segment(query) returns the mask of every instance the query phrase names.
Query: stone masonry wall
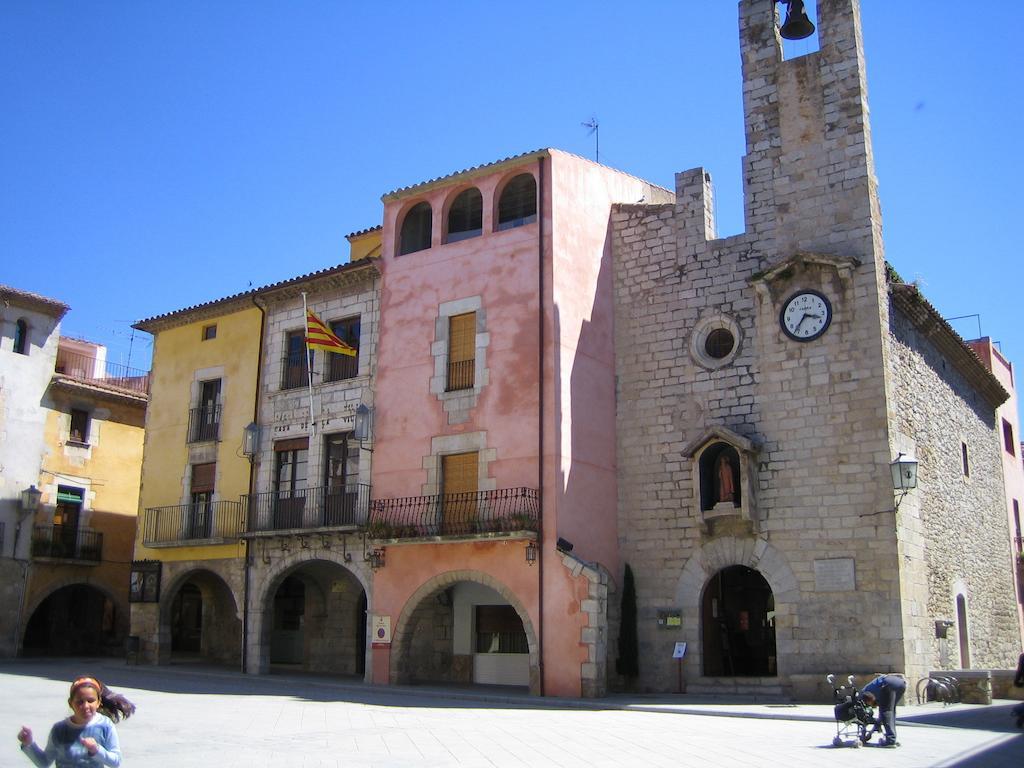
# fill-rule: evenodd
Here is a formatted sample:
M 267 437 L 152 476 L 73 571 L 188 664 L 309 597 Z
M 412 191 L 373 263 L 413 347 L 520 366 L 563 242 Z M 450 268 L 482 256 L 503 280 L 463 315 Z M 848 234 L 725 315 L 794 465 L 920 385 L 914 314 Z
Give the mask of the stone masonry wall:
M 894 310 L 889 362 L 894 386 L 893 419 L 905 441 L 906 452 L 918 460 L 918 487 L 900 504 L 899 518 L 907 632 L 919 676 L 931 670 L 962 668 L 956 602 L 960 594 L 966 601 L 971 668 L 1002 668 L 1013 666 L 1019 653 L 1012 568 L 1006 546 L 993 546 L 993 542 L 1007 542 L 1010 534 L 1004 508 L 1000 445 L 993 408 L 978 395 L 966 380 L 902 314 Z M 936 638 L 934 621 L 952 621 L 946 639 Z M 962 445 L 967 445 L 969 474 L 963 474 Z
M 620 536 L 624 558 L 637 576 L 642 689 L 673 690 L 677 680 L 672 644 L 687 641 L 686 676 L 692 681 L 702 676 L 701 603 L 706 582 L 721 568 L 742 564 L 763 574 L 775 595 L 778 684 L 785 686 L 790 675 L 827 673 L 831 668 L 901 669 L 904 665 L 896 536 L 893 521 L 883 328 L 887 323 L 879 212 L 870 146 L 858 4 L 853 0 L 821 0 L 818 5 L 821 50 L 797 59 L 782 61 L 773 1 L 743 0 L 739 7 L 747 149 L 744 166 L 746 234 L 715 240 L 711 180 L 701 168 L 677 175 L 675 206 L 618 206 L 611 215 L 615 264 Z M 716 427 L 753 443 L 753 507 L 740 518 L 703 520 L 686 445 Z M 835 317 L 825 334 L 809 343 L 792 340 L 780 331 L 779 316 L 784 302 L 798 290 L 817 290 L 830 300 Z M 715 327 L 731 330 L 736 346 L 723 360 L 710 360 L 702 353 L 703 333 Z M 853 579 L 830 584 L 820 577 L 820 561 L 851 560 Z M 680 611 L 683 627 L 672 631 L 656 625 L 659 610 Z M 867 621 L 864 631 L 849 631 L 859 621 Z

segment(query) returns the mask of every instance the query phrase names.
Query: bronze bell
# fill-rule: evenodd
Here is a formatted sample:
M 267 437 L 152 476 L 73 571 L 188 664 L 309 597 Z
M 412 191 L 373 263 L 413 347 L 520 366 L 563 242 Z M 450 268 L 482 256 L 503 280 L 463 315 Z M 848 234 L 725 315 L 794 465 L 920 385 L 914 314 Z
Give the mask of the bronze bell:
M 780 29 L 780 33 L 783 38 L 791 40 L 800 40 L 810 36 L 815 32 L 815 27 L 808 17 L 805 9 L 803 0 L 787 0 L 787 12 L 785 21 Z

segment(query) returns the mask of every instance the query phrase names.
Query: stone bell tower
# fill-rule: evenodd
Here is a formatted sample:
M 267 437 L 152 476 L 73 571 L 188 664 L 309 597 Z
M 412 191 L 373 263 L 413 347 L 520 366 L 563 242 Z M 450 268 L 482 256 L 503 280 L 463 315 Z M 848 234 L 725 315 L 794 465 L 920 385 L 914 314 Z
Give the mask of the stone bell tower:
M 681 631 L 674 634 L 641 621 L 641 654 L 660 665 L 650 679 L 672 679 L 671 643 L 687 640 L 692 685 L 714 688 L 730 673 L 759 679 L 763 690 L 797 691 L 827 666 L 904 668 L 898 550 L 887 464 L 890 459 L 886 357 L 889 304 L 871 145 L 858 0 L 817 0 L 818 51 L 786 60 L 775 0 L 740 0 L 739 22 L 746 145 L 743 167 L 745 231 L 733 237 L 716 237 L 710 175 L 701 168 L 677 174 L 675 204 L 617 206 L 614 214 L 620 523 L 623 554 L 654 603 L 680 611 Z M 730 457 L 737 492 L 723 503 L 706 471 L 721 454 Z M 867 633 L 838 632 L 865 613 L 874 617 Z M 723 596 L 730 590 L 753 597 L 749 606 Z

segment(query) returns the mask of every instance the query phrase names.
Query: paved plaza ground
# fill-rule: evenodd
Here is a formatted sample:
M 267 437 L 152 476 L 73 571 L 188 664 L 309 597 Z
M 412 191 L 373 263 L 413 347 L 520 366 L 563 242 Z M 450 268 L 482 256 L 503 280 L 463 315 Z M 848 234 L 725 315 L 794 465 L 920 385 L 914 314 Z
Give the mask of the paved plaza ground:
M 680 696 L 616 696 L 598 701 L 537 699 L 501 689 L 380 688 L 349 681 L 298 675 L 249 676 L 225 669 L 179 665 L 168 667 L 129 666 L 114 660 L 19 660 L 0 663 L 0 719 L 9 734 L 0 736 L 0 768 L 32 765 L 19 751 L 15 733 L 25 723 L 43 743 L 50 725 L 67 714 L 68 681 L 84 671 L 94 674 L 138 704 L 136 716 L 118 726 L 126 768 L 177 768 L 184 766 L 339 768 L 435 767 L 612 766 L 746 768 L 778 765 L 787 768 L 962 766 L 1017 768 L 1024 766 L 1024 735 L 1012 726 L 1009 703 L 944 707 L 934 704 L 899 709 L 900 749 L 832 747 L 836 729 L 829 705 L 758 704 Z

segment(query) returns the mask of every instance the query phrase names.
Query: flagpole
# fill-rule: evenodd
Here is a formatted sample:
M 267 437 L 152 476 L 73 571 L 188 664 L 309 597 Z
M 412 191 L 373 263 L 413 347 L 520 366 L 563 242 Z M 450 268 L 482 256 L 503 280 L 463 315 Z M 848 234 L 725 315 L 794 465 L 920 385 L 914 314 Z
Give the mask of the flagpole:
M 307 296 L 306 292 L 302 292 L 303 305 L 304 339 L 307 362 L 307 375 L 309 399 L 310 419 L 310 437 L 315 437 L 315 425 L 312 386 L 312 369 L 311 351 L 308 340 L 309 333 L 308 318 Z

